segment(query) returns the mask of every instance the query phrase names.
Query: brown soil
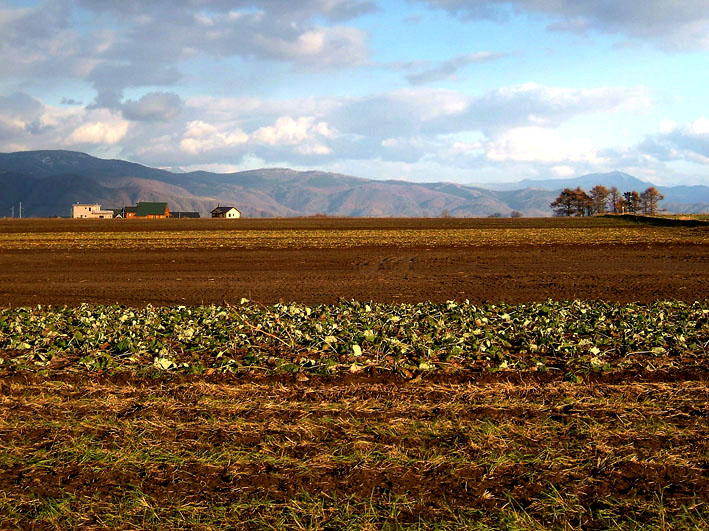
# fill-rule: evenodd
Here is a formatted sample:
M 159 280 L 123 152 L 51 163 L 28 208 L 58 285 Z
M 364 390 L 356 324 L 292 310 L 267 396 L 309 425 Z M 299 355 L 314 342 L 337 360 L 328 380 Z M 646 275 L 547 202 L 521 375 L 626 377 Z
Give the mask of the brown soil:
M 560 246 L 549 249 L 527 248 L 424 249 L 399 251 L 391 249 L 285 250 L 214 251 L 204 250 L 165 251 L 149 250 L 138 254 L 112 250 L 88 253 L 80 251 L 54 252 L 47 250 L 8 251 L 0 255 L 0 304 L 7 306 L 44 304 L 117 303 L 128 305 L 208 304 L 239 300 L 243 297 L 265 303 L 274 303 L 280 300 L 310 303 L 334 303 L 339 298 L 393 302 L 407 302 L 456 300 L 522 302 L 555 299 L 600 299 L 622 302 L 648 302 L 662 297 L 690 301 L 707 298 L 709 282 L 709 268 L 705 246 L 639 246 L 605 248 L 594 246 L 569 248 Z
M 261 302 L 296 301 L 307 303 L 333 303 L 339 298 L 393 302 L 407 302 L 456 300 L 522 302 L 552 299 L 599 299 L 622 302 L 648 302 L 662 297 L 690 301 L 707 298 L 709 282 L 709 248 L 702 244 L 656 243 L 625 245 L 576 245 L 447 247 L 444 242 L 433 248 L 399 249 L 390 246 L 341 249 L 220 249 L 208 248 L 117 250 L 85 250 L 73 248 L 4 250 L 0 254 L 0 305 L 8 306 L 44 304 L 117 303 L 128 305 L 193 305 L 239 301 L 242 297 Z M 250 220 L 238 226 L 238 230 L 320 230 L 329 228 L 453 228 L 473 226 L 470 220 L 278 220 L 264 221 Z M 155 230 L 224 230 L 226 225 L 205 220 L 200 223 L 140 222 L 135 223 L 91 222 L 67 223 L 73 220 L 32 221 L 0 224 L 0 232 L 38 232 Z M 508 227 L 556 227 L 560 220 L 506 220 Z M 496 227 L 503 221 L 487 221 L 485 227 Z M 577 220 L 565 220 L 572 228 Z

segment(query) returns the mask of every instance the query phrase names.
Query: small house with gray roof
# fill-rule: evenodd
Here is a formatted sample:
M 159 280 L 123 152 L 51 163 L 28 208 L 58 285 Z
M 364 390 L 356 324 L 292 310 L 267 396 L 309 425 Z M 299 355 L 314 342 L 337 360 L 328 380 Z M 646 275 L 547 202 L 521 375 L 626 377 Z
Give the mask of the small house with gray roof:
M 229 206 L 225 207 L 219 206 L 211 211 L 212 218 L 216 218 L 237 219 L 241 217 L 241 212 L 237 208 Z

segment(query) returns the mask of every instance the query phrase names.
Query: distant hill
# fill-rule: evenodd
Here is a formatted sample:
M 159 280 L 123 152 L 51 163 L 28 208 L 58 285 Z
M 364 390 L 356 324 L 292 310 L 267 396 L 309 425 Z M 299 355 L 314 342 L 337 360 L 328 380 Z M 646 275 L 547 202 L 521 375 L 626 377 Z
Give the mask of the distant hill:
M 107 178 L 129 176 L 150 179 L 154 179 L 160 176 L 169 180 L 170 172 L 120 160 L 107 160 L 98 158 L 79 152 L 60 150 L 41 150 L 10 153 L 0 153 L 0 170 L 25 174 L 35 179 L 64 174 L 72 174 Z
M 550 216 L 549 204 L 562 188 L 580 186 L 588 190 L 597 184 L 641 191 L 651 185 L 624 173 L 593 174 L 573 179 L 545 181 L 521 181 L 515 184 L 484 187 L 441 182 L 419 183 L 391 180 L 374 180 L 320 171 L 299 171 L 283 168 L 271 168 L 224 174 L 202 171 L 177 173 L 119 160 L 105 160 L 77 152 L 57 150 L 23 152 L 0 154 L 0 217 L 9 215 L 12 206 L 22 202 L 24 216 L 67 216 L 74 202 L 97 202 L 108 208 L 134 204 L 138 201 L 168 201 L 172 210 L 195 210 L 206 216 L 217 204 L 237 206 L 247 217 L 328 215 L 335 216 L 400 217 L 437 217 L 445 214 L 458 217 L 487 216 L 493 214 L 507 215 L 516 210 L 527 216 Z M 676 212 L 709 210 L 709 186 L 661 188 L 667 199 L 661 205 Z
M 539 190 L 558 191 L 563 189 L 580 187 L 587 191 L 597 185 L 602 185 L 610 188 L 615 186 L 622 192 L 635 190 L 641 192 L 654 185 L 626 173 L 616 171 L 607 173 L 595 173 L 573 178 L 563 179 L 533 180 L 527 179 L 511 183 L 499 183 L 485 185 L 491 189 L 498 191 L 528 189 Z M 655 186 L 666 197 L 660 204 L 661 208 L 677 213 L 694 212 L 709 212 L 709 187 L 700 185 L 693 186 L 677 186 L 673 187 Z
M 620 190 L 624 191 L 637 190 L 643 190 L 651 186 L 651 183 L 638 179 L 626 173 L 616 171 L 607 173 L 595 173 L 573 178 L 539 180 L 525 179 L 517 182 L 493 184 L 487 185 L 490 189 L 499 190 L 539 189 L 552 191 L 561 190 L 565 188 L 573 188 L 580 187 L 588 191 L 593 187 L 597 185 L 602 185 L 608 187 L 616 186 Z

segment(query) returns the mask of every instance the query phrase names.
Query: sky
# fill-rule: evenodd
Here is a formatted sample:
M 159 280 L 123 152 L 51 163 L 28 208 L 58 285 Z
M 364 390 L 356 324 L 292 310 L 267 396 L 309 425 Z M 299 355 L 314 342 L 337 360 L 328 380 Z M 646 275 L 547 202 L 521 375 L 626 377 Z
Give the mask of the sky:
M 377 179 L 398 179 L 421 182 L 446 181 L 470 184 L 573 177 L 595 172 L 623 171 L 658 185 L 709 184 L 709 0 L 203 0 L 54 0 L 50 1 L 0 0 L 0 152 L 62 148 L 179 171 L 206 170 L 225 172 L 268 167 L 324 170 Z

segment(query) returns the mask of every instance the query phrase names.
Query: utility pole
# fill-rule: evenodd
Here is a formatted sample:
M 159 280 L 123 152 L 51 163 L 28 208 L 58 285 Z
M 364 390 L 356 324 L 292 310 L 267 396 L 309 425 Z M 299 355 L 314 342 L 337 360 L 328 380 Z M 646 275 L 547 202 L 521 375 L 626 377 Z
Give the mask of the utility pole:
M 19 217 L 21 220 L 22 216 L 22 204 L 23 203 L 19 202 Z
M 12 205 L 11 210 L 11 217 L 14 218 L 14 205 Z

